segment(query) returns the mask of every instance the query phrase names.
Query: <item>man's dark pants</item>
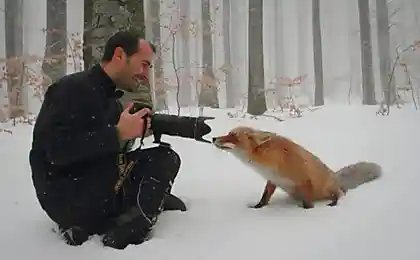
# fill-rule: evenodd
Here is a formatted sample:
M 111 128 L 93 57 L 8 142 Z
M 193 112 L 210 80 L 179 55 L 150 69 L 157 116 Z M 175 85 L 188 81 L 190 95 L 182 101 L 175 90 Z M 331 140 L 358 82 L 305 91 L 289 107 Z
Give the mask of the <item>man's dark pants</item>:
M 64 231 L 64 235 L 68 243 L 77 245 L 83 243 L 90 234 L 105 234 L 103 239 L 104 245 L 120 249 L 130 244 L 139 244 L 147 240 L 150 231 L 155 223 L 158 216 L 162 211 L 164 199 L 170 192 L 173 182 L 177 175 L 181 161 L 179 155 L 170 148 L 165 146 L 157 147 L 132 151 L 126 154 L 126 164 L 132 167 L 123 181 L 124 176 L 104 176 L 99 180 L 93 180 L 89 182 L 91 195 L 85 194 L 87 203 L 79 203 L 78 208 L 70 211 L 61 219 L 55 221 L 63 223 L 62 230 L 71 230 L 71 232 Z M 105 186 L 106 193 L 97 191 L 103 191 Z

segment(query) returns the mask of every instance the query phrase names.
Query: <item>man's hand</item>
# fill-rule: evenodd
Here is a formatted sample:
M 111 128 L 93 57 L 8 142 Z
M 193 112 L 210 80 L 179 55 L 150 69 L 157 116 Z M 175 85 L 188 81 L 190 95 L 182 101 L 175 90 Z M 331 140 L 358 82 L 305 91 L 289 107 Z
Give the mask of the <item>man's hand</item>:
M 143 136 L 144 127 L 144 123 L 147 123 L 146 131 L 151 127 L 151 120 L 149 115 L 151 115 L 151 110 L 147 108 L 144 108 L 133 114 L 128 113 L 134 104 L 131 102 L 126 109 L 121 113 L 120 118 L 118 122 L 117 127 L 121 140 L 130 140 L 139 137 Z M 143 119 L 146 118 L 146 120 Z

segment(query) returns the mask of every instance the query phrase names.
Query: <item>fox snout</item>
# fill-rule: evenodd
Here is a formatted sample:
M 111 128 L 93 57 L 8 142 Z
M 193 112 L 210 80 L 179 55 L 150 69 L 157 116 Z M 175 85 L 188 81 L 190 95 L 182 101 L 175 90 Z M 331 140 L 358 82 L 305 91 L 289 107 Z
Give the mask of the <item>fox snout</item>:
M 216 147 L 221 148 L 222 148 L 221 140 L 221 136 L 217 136 L 219 137 L 214 137 L 212 138 L 212 142 Z
M 238 142 L 238 140 L 235 135 L 229 134 L 227 135 L 226 135 L 214 137 L 212 139 L 213 144 L 217 147 L 221 149 L 231 149 L 235 148 L 235 147 Z

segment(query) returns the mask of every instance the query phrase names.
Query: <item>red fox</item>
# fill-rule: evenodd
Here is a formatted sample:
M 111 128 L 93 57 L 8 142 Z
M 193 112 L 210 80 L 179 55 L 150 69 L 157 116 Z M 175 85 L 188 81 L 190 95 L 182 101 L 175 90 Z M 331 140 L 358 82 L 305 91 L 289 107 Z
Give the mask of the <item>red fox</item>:
M 246 164 L 252 167 L 267 180 L 264 191 L 260 200 L 253 208 L 260 208 L 266 206 L 269 202 L 276 188 L 279 187 L 295 200 L 302 202 L 302 207 L 306 209 L 313 208 L 314 201 L 327 200 L 331 201 L 327 206 L 336 206 L 340 198 L 350 189 L 354 189 L 364 183 L 369 182 L 378 178 L 382 175 L 382 169 L 380 165 L 370 162 L 359 162 L 343 168 L 336 172 L 331 169 L 316 156 L 298 144 L 283 136 L 274 133 L 259 130 L 249 127 L 242 126 L 232 129 L 227 135 L 215 137 L 211 140 L 215 146 L 219 148 L 230 152 Z

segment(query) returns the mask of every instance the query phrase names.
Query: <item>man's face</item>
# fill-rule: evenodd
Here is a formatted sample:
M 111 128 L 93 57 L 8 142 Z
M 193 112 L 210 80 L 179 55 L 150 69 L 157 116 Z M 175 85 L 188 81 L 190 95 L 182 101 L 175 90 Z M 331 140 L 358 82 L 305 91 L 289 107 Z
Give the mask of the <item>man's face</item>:
M 125 54 L 123 50 L 119 48 L 116 51 L 115 55 L 119 57 L 118 59 L 114 59 L 118 62 L 117 66 L 120 68 L 117 81 L 121 88 L 129 90 L 135 90 L 142 79 L 148 78 L 149 72 L 153 57 L 153 52 L 151 47 L 146 40 L 139 40 L 138 52 L 129 57 Z

